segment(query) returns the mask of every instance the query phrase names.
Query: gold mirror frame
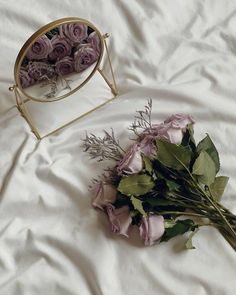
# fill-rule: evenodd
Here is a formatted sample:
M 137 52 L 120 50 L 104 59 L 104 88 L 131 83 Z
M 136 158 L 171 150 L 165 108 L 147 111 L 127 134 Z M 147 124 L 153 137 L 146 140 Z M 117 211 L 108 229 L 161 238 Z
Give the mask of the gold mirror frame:
M 16 106 L 21 114 L 25 119 L 29 125 L 32 131 L 39 140 L 47 136 L 51 135 L 60 130 L 73 123 L 79 119 L 87 115 L 101 107 L 111 101 L 117 96 L 118 92 L 113 70 L 106 40 L 110 35 L 107 33 L 103 35 L 100 32 L 93 24 L 86 20 L 81 18 L 71 17 L 56 20 L 42 27 L 33 34 L 25 43 L 22 47 L 16 59 L 14 71 L 15 84 L 9 88 L 10 91 L 14 91 L 16 100 Z M 19 73 L 22 62 L 28 50 L 38 37 L 58 26 L 69 23 L 82 23 L 93 29 L 98 35 L 101 42 L 101 52 L 99 57 L 94 68 L 87 78 L 78 86 L 68 93 L 58 97 L 56 99 L 46 100 L 35 98 L 27 94 L 23 89 L 20 82 L 19 77 Z M 30 100 L 34 101 L 37 103 L 52 103 L 63 99 L 69 96 L 77 91 L 85 85 L 92 77 L 97 70 L 109 87 L 113 95 L 114 96 L 106 101 L 106 102 L 99 105 L 85 113 L 79 116 L 47 134 L 41 136 L 32 118 L 25 105 Z M 112 79 L 112 84 L 109 80 L 100 67 L 99 67 L 104 54 L 106 52 L 111 73 Z

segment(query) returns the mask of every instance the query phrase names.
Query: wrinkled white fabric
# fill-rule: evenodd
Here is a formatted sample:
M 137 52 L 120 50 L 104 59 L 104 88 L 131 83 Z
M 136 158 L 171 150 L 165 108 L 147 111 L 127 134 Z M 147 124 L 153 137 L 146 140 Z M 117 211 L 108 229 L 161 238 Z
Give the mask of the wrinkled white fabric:
M 222 203 L 236 213 L 236 117 L 235 113 L 236 83 L 236 1 L 219 0 L 193 1 L 189 0 L 109 1 L 66 1 L 0 0 L 0 184 L 1 193 L 0 204 L 0 295 L 89 295 L 93 294 L 116 295 L 150 294 L 235 295 L 236 254 L 215 229 L 202 228 L 194 238 L 195 251 L 183 251 L 183 244 L 186 237 L 175 238 L 170 242 L 147 248 L 143 247 L 136 230 L 130 240 L 111 234 L 106 216 L 91 207 L 90 179 L 102 173 L 104 165 L 90 160 L 82 151 L 81 144 L 86 131 L 101 134 L 101 130 L 113 127 L 123 146 L 127 146 L 130 133 L 126 130 L 133 118 L 135 111 L 143 108 L 149 98 L 153 98 L 153 120 L 159 123 L 173 113 L 190 113 L 197 122 L 195 127 L 196 139 L 200 140 L 206 132 L 210 134 L 220 153 L 222 174 L 231 177 Z M 14 97 L 7 89 L 13 82 L 13 71 L 15 59 L 25 40 L 38 28 L 53 20 L 68 16 L 81 17 L 90 20 L 102 31 L 111 33 L 110 51 L 120 94 L 114 102 L 93 113 L 56 135 L 37 141 L 14 106 Z

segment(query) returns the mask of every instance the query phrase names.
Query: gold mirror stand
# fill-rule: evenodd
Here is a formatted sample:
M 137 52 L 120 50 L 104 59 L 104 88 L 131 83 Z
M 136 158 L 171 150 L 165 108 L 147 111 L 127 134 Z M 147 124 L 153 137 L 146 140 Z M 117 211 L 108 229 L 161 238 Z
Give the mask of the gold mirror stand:
M 108 32 L 102 36 L 105 47 L 106 55 L 107 53 L 108 62 L 110 69 L 112 77 L 112 84 L 109 80 L 104 73 L 102 69 L 98 67 L 97 70 L 105 81 L 111 90 L 113 97 L 109 99 L 104 103 L 103 103 L 83 114 L 70 121 L 56 129 L 47 134 L 43 136 L 41 136 L 38 130 L 35 125 L 33 120 L 25 105 L 26 102 L 30 101 L 30 98 L 22 99 L 22 96 L 19 90 L 17 85 L 12 85 L 14 86 L 9 87 L 9 90 L 14 92 L 16 100 L 16 106 L 20 113 L 22 117 L 26 120 L 35 136 L 36 136 L 39 141 L 43 138 L 53 134 L 62 129 L 73 123 L 79 119 L 89 114 L 94 111 L 113 100 L 117 95 L 118 91 L 115 79 L 108 48 L 106 40 L 109 36 Z

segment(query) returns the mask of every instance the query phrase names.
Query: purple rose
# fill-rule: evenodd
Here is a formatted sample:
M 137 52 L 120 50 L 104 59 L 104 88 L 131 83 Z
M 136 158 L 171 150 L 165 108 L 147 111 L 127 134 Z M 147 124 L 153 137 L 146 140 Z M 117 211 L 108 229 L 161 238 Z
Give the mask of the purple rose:
M 93 47 L 90 46 L 92 45 L 85 44 L 81 44 L 78 49 L 75 53 L 74 55 L 75 69 L 76 72 L 80 72 L 84 70 L 94 63 L 98 58 L 98 56 L 96 52 Z
M 151 135 L 146 134 L 139 143 L 139 146 L 142 153 L 146 156 L 151 159 L 155 157 L 156 155 L 156 147 L 154 141 L 154 137 Z
M 183 114 L 176 114 L 171 116 L 164 121 L 165 124 L 171 123 L 173 128 L 180 128 L 183 130 L 181 131 L 186 131 L 186 128 L 188 124 L 192 124 L 195 123 L 194 118 L 193 120 L 192 116 Z
M 73 58 L 67 56 L 62 59 L 57 61 L 55 65 L 55 70 L 58 75 L 67 75 L 73 72 L 74 72 L 74 62 Z
M 19 73 L 20 83 L 22 88 L 26 88 L 33 84 L 35 81 L 30 77 L 28 73 L 25 69 L 21 68 Z
M 69 56 L 71 53 L 71 46 L 68 42 L 66 38 L 61 37 L 57 35 L 55 35 L 51 40 L 51 41 L 53 48 L 52 52 L 49 55 L 50 59 L 55 60 L 59 60 L 65 57 L 65 56 Z
M 99 57 L 101 49 L 100 39 L 97 33 L 98 32 L 93 31 L 95 32 L 93 32 L 88 36 L 87 41 L 92 46 L 96 52 Z
M 48 55 L 53 49 L 51 42 L 46 35 L 43 35 L 37 39 L 32 45 L 29 50 L 28 50 L 26 55 L 29 60 L 38 60 L 42 59 L 47 58 Z
M 111 185 L 101 181 L 97 185 L 95 194 L 95 198 L 94 198 L 92 203 L 93 207 L 98 208 L 102 210 L 104 210 L 104 207 L 107 205 L 116 201 L 117 190 Z
M 43 62 L 29 62 L 27 68 L 29 76 L 36 81 L 44 80 L 52 78 L 55 74 L 55 71 L 53 66 L 47 63 Z
M 109 204 L 106 207 L 107 212 L 111 227 L 112 232 L 129 237 L 129 232 L 132 221 L 132 219 L 130 215 L 130 211 L 128 206 L 124 206 L 116 209 L 115 208 L 113 205 Z
M 160 240 L 165 230 L 164 224 L 164 220 L 163 216 L 154 215 L 150 215 L 147 217 L 143 217 L 139 228 L 141 238 L 145 241 L 144 242 L 145 246 L 150 246 L 156 243 L 160 242 Z
M 188 124 L 193 124 L 194 122 L 193 118 L 189 115 L 180 114 L 176 114 L 171 116 L 162 123 L 160 124 L 153 124 L 151 128 L 146 129 L 143 134 L 143 138 L 144 136 L 148 135 L 154 138 L 162 139 L 171 143 L 175 144 L 179 144 L 181 143 Z
M 130 174 L 139 173 L 143 168 L 143 162 L 141 154 L 141 150 L 138 144 L 134 144 L 134 145 L 130 147 L 130 148 L 126 153 L 123 158 L 118 164 L 117 169 L 118 175 L 120 175 L 123 173 Z
M 68 24 L 64 24 L 59 27 L 59 32 L 61 37 L 63 37 L 67 38 L 70 42 L 75 43 L 79 43 L 85 39 L 87 38 L 87 31 L 88 27 L 86 25 L 77 23 L 72 23 Z

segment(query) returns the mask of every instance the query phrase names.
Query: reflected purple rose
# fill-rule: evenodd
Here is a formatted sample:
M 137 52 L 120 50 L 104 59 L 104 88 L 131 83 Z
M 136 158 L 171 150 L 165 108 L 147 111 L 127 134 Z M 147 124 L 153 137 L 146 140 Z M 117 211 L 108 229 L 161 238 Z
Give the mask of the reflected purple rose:
M 45 62 L 30 62 L 27 67 L 27 70 L 30 77 L 36 81 L 42 80 L 46 80 L 52 78 L 55 74 L 54 66 L 51 65 Z
M 99 57 L 101 49 L 100 39 L 97 33 L 95 31 L 93 32 L 88 36 L 87 41 L 92 46 L 96 52 Z
M 70 24 L 64 24 L 59 27 L 59 32 L 61 37 L 65 37 L 66 38 L 73 43 L 79 43 L 85 39 L 87 38 L 87 29 L 88 29 L 87 25 L 76 23 L 72 23 Z
M 139 228 L 141 238 L 143 239 L 145 246 L 150 246 L 156 243 L 160 242 L 160 240 L 165 230 L 164 224 L 164 220 L 163 216 L 154 215 L 150 215 L 146 217 L 143 217 Z
M 48 55 L 53 49 L 51 42 L 46 35 L 43 35 L 37 39 L 32 45 L 28 51 L 26 57 L 30 60 L 38 60 L 43 59 L 48 57 Z
M 67 75 L 73 72 L 74 72 L 74 62 L 73 58 L 67 56 L 62 59 L 56 62 L 55 66 L 55 70 L 57 74 L 63 76 L 63 75 Z
M 50 85 L 50 80 L 57 76 L 64 76 L 73 73 L 78 73 L 83 71 L 97 61 L 100 53 L 100 41 L 96 32 L 91 28 L 84 24 L 78 23 L 68 23 L 54 28 L 38 38 L 35 41 L 27 52 L 21 64 L 20 77 L 21 84 L 24 89 L 39 82 L 48 80 Z M 46 86 L 46 83 L 40 85 L 40 87 Z M 56 80 L 51 84 L 54 85 Z M 91 32 L 88 36 L 88 31 Z
M 66 38 L 61 37 L 57 35 L 51 39 L 51 41 L 53 48 L 52 52 L 49 55 L 50 59 L 56 61 L 61 59 L 67 56 L 70 56 L 71 54 L 71 46 L 67 40 Z
M 26 88 L 33 84 L 35 81 L 30 77 L 28 73 L 25 69 L 21 68 L 19 73 L 20 83 L 22 88 Z
M 114 205 L 108 204 L 106 208 L 111 227 L 112 232 L 129 237 L 129 232 L 131 227 L 132 219 L 130 213 L 129 207 L 127 206 L 125 206 L 115 209 Z
M 80 46 L 79 46 L 78 50 L 75 52 L 74 56 L 75 70 L 76 72 L 80 72 L 84 70 L 94 63 L 98 58 L 98 56 L 96 52 L 92 46 L 85 44 Z

